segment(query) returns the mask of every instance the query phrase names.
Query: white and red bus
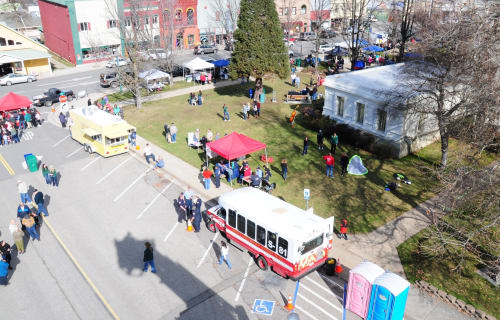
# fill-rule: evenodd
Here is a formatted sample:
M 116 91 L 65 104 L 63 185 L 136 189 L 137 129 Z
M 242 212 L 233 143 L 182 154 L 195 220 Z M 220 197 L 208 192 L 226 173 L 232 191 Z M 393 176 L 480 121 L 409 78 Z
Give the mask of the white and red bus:
M 253 254 L 260 269 L 265 270 L 269 268 L 285 278 L 298 279 L 321 266 L 328 257 L 328 253 L 332 248 L 333 239 L 334 221 L 333 217 L 325 219 L 312 213 L 312 209 L 305 211 L 265 192 L 255 188 L 248 187 L 232 191 L 219 197 L 218 205 L 207 210 L 209 220 L 207 226 L 213 232 L 219 230 L 225 233 L 226 238 L 237 243 Z

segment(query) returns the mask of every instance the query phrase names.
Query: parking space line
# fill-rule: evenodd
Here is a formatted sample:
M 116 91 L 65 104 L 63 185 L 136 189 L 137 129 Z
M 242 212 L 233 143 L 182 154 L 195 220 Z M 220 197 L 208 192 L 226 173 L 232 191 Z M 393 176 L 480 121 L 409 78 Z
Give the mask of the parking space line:
M 6 169 L 9 174 L 13 176 L 14 174 L 15 176 L 15 173 L 11 166 L 8 163 L 4 157 L 0 154 L 0 164 L 1 162 Z
M 66 158 L 69 158 L 78 152 L 83 149 L 83 146 L 80 147 L 66 156 Z
M 49 222 L 48 217 L 43 217 L 44 223 L 49 229 L 68 256 L 81 274 L 87 282 L 103 304 L 107 310 L 115 320 L 119 320 L 120 319 L 114 310 L 109 304 L 108 302 L 81 266 L 75 258 L 59 236 Z
M 144 209 L 137 217 L 136 219 L 139 220 L 142 216 L 156 201 L 163 193 L 164 192 L 173 184 L 175 180 L 172 180 L 161 192 L 156 195 L 153 199 Z
M 83 171 L 91 165 L 100 159 L 100 156 L 99 156 L 93 160 L 89 163 L 83 167 L 82 167 L 80 171 Z
M 342 290 L 344 290 L 344 289 L 343 285 L 341 285 L 332 280 L 325 276 L 320 273 L 318 273 L 322 278 L 326 280 L 330 283 L 338 287 Z
M 334 308 L 335 309 L 341 312 L 342 312 L 342 309 L 337 306 L 333 304 L 323 297 L 315 292 L 314 291 L 303 284 L 302 283 L 301 287 L 306 290 L 308 291 L 318 298 Z
M 235 302 L 237 302 L 238 301 L 245 283 L 248 276 L 251 265 L 253 261 L 253 260 L 252 256 L 250 259 L 246 270 L 242 281 L 238 290 L 235 298 Z
M 343 298 L 337 295 L 331 291 L 331 289 L 325 287 L 313 280 L 308 277 L 307 277 L 303 279 L 305 279 L 311 282 L 317 286 L 324 291 L 332 295 L 333 296 L 337 297 L 338 299 L 343 300 Z
M 112 200 L 115 202 L 117 201 L 129 190 L 142 178 L 149 172 L 150 168 L 149 168 L 146 170 L 138 177 L 129 185 L 118 195 Z
M 130 157 L 129 157 L 124 161 L 119 164 L 119 165 L 114 168 L 99 180 L 95 183 L 97 184 L 99 184 L 103 181 L 113 173 L 117 170 L 128 161 L 132 158 Z
M 55 143 L 52 147 L 53 148 L 57 146 L 71 136 L 69 135 L 67 136 Z
M 317 305 L 313 302 L 299 293 L 298 296 L 299 297 L 313 306 L 318 310 L 325 314 L 328 317 L 334 320 L 338 320 L 338 319 L 330 314 L 322 308 L 321 307 Z
M 198 269 L 204 261 L 212 247 L 215 241 L 219 234 L 217 231 L 213 238 L 209 246 L 205 252 L 197 266 Z
M 176 223 L 169 232 L 164 239 L 163 242 L 166 242 L 170 236 L 176 228 L 176 227 L 181 223 L 177 222 Z
M 300 307 L 300 306 L 296 304 L 295 307 L 297 310 L 302 311 L 300 312 L 306 315 L 312 319 L 315 320 L 320 320 L 309 313 L 304 309 Z

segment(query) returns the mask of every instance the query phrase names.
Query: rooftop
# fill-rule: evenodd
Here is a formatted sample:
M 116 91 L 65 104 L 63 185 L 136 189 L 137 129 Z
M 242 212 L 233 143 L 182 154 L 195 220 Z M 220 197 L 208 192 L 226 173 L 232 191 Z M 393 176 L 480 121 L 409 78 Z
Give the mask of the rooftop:
M 319 230 L 326 230 L 327 226 L 324 219 L 312 213 L 303 210 L 276 197 L 255 188 L 248 187 L 234 190 L 219 197 L 219 204 L 227 208 L 230 208 L 238 212 L 252 212 L 252 218 L 257 224 L 265 222 L 265 227 L 277 233 L 283 237 L 290 239 L 292 238 L 304 241 L 310 240 L 312 236 L 317 235 Z M 231 203 L 230 207 L 227 202 Z
M 400 74 L 400 71 L 404 64 L 395 64 L 391 65 L 375 67 L 362 70 L 326 76 L 325 87 L 328 87 L 354 93 L 360 96 L 370 99 L 378 99 L 380 96 L 380 90 L 388 90 L 395 89 L 399 84 L 398 78 Z
M 72 109 L 72 111 L 81 116 L 87 119 L 92 121 L 100 126 L 107 126 L 122 123 L 120 122 L 125 122 L 121 117 L 113 115 L 105 111 L 101 110 L 93 105 L 89 107 L 84 107 Z

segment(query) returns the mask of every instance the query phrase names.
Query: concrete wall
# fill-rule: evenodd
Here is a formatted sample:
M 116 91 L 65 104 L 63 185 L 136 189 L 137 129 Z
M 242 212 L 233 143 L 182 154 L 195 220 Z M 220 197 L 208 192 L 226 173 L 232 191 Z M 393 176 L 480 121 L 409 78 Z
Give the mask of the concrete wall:
M 40 12 L 44 34 L 45 43 L 48 48 L 62 57 L 73 63 L 76 63 L 76 58 L 73 37 L 70 20 L 70 15 L 67 7 L 55 3 L 39 0 L 39 4 Z

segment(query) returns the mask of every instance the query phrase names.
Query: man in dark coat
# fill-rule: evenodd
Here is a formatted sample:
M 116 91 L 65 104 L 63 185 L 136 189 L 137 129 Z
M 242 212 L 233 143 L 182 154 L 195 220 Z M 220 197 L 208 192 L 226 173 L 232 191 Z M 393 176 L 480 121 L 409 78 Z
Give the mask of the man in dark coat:
M 323 149 L 323 145 L 324 135 L 321 129 L 320 128 L 317 134 L 317 137 L 318 149 L 321 150 Z
M 156 270 L 154 260 L 153 249 L 150 242 L 145 242 L 145 246 L 146 248 L 144 251 L 144 259 L 143 257 L 144 266 L 143 271 L 146 272 L 148 271 L 148 266 L 151 266 L 151 271 L 152 273 L 156 273 Z
M 36 204 L 38 208 L 37 211 L 37 215 L 41 215 L 39 214 L 43 212 L 44 216 L 48 216 L 48 214 L 47 210 L 44 205 L 44 196 L 42 192 L 35 189 L 33 193 L 34 195 L 34 201 Z
M 1 242 L 0 240 L 0 253 L 3 259 L 3 260 L 7 262 L 9 266 L 8 267 L 9 270 L 12 270 L 11 264 L 11 247 L 9 244 L 2 240 Z
M 195 197 L 195 201 L 194 206 L 195 207 L 194 211 L 194 215 L 193 226 L 195 230 L 195 232 L 200 232 L 201 226 L 202 215 L 201 212 L 202 201 L 199 197 Z
M 341 161 L 341 174 L 342 176 L 346 174 L 347 173 L 347 169 L 349 161 L 349 159 L 345 152 L 341 156 L 340 163 Z
M 307 154 L 309 142 L 308 137 L 306 136 L 303 143 L 303 150 L 302 155 L 303 155 Z

